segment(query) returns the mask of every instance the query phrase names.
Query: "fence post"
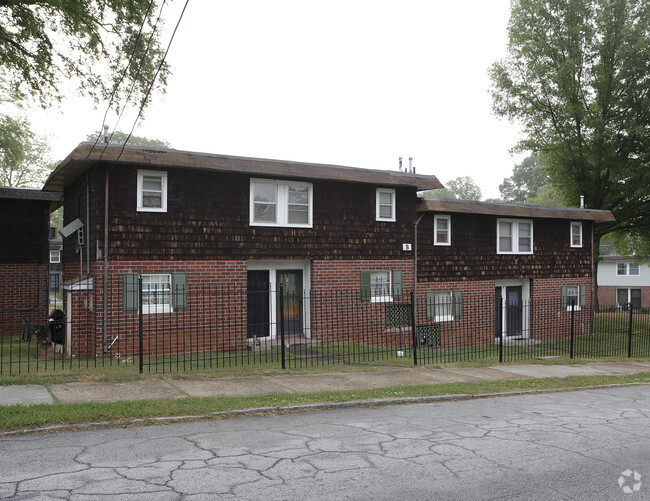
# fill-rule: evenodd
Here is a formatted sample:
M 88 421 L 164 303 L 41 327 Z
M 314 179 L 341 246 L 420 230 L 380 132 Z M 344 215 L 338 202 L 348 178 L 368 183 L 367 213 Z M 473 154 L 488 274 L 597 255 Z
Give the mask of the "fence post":
M 507 311 L 504 312 L 503 303 L 503 298 L 500 294 L 498 297 L 498 315 L 500 315 L 501 321 L 499 327 L 500 327 L 499 338 L 499 363 L 503 363 L 503 335 L 504 327 L 503 329 L 504 316 L 507 316 Z
M 284 289 L 282 284 L 279 285 L 279 326 L 280 330 L 281 350 L 281 365 L 283 370 L 287 369 L 286 368 L 285 349 L 285 343 L 284 320 Z
M 571 298 L 571 317 L 570 340 L 570 359 L 574 359 L 574 339 L 575 331 L 574 333 L 575 313 L 575 305 L 576 303 L 575 298 Z
M 418 341 L 417 337 L 416 314 L 416 299 L 414 291 L 410 291 L 411 311 L 411 322 L 412 328 L 413 354 L 413 358 L 414 366 L 418 366 L 417 347 Z
M 632 303 L 629 303 L 628 306 L 630 313 L 629 317 L 628 336 L 628 358 L 632 358 L 632 343 L 633 321 L 633 312 L 634 308 Z
M 139 306 L 138 311 L 138 328 L 139 350 L 139 373 L 143 375 L 143 313 L 143 305 L 142 282 L 142 276 L 140 273 L 138 276 L 138 302 Z

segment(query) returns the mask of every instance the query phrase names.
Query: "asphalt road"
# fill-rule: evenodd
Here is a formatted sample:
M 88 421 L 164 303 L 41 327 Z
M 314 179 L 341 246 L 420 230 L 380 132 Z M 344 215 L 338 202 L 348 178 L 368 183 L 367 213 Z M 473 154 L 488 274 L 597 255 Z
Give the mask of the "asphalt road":
M 621 388 L 363 409 L 355 409 L 134 428 L 91 430 L 44 435 L 11 436 L 0 439 L 0 498 L 29 499 L 157 499 L 221 499 L 301 499 L 362 499 L 555 500 L 638 500 L 650 498 L 650 386 Z

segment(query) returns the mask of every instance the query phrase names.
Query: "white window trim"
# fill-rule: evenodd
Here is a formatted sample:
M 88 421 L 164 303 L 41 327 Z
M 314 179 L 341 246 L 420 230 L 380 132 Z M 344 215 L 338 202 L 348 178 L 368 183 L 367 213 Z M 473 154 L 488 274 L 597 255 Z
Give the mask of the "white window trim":
M 249 207 L 249 226 L 285 227 L 313 228 L 313 184 L 304 182 L 256 178 L 250 178 L 250 184 Z M 256 183 L 267 184 L 273 184 L 277 187 L 276 210 L 276 222 L 263 222 L 254 220 L 255 212 L 254 187 Z M 308 223 L 304 224 L 288 223 L 289 212 L 288 208 L 289 204 L 288 191 L 289 193 L 289 186 L 307 187 L 309 200 L 308 213 Z
M 581 292 L 580 288 L 581 289 L 580 285 L 569 285 L 566 287 L 575 287 L 577 290 L 576 302 L 573 306 L 573 311 L 580 311 L 581 309 L 581 298 L 580 296 Z M 572 305 L 569 303 L 568 298 L 574 296 L 568 296 L 567 294 L 567 308 L 566 306 L 567 311 L 571 311 L 572 309 Z
M 142 212 L 167 212 L 167 181 L 168 173 L 164 171 L 137 170 L 137 211 Z M 161 207 L 143 207 L 143 176 L 161 177 Z
M 582 223 L 580 222 L 571 222 L 570 225 L 570 247 L 575 248 L 581 248 L 583 245 L 583 240 Z M 578 228 L 579 230 L 579 239 L 580 241 L 578 245 L 574 244 L 573 240 L 574 234 L 574 228 Z
M 165 304 L 151 305 L 144 303 L 144 295 L 148 292 L 143 281 L 142 291 L 143 297 L 142 314 L 156 314 L 171 313 L 173 312 L 172 289 L 172 275 L 169 273 L 149 273 L 147 274 L 142 274 L 142 277 L 149 276 L 166 276 L 168 280 L 169 285 L 169 289 L 168 293 L 169 297 L 169 303 Z
M 451 246 L 451 215 L 434 215 L 434 246 Z M 447 242 L 437 242 L 438 226 L 438 220 L 447 220 Z
M 616 265 L 616 275 L 619 276 L 632 276 L 637 277 L 641 275 L 640 270 L 641 272 L 641 266 L 636 264 L 637 268 L 637 273 L 633 274 L 632 275 L 630 267 L 635 265 L 635 263 L 623 262 L 617 262 Z M 624 273 L 619 273 L 619 265 L 622 265 L 621 264 L 625 266 L 625 270 Z
M 396 222 L 396 193 L 395 189 L 381 188 L 377 188 L 376 193 L 376 221 L 387 222 Z M 391 217 L 380 217 L 380 195 L 383 193 L 387 193 L 391 194 L 392 205 L 391 206 Z
M 49 262 L 53 264 L 59 264 L 61 261 L 61 251 L 59 250 L 50 250 L 50 260 Z M 53 256 L 56 256 L 56 259 L 53 258 Z
M 434 291 L 434 300 L 435 322 L 448 322 L 454 320 L 454 306 L 455 308 L 453 291 Z M 450 313 L 446 315 L 437 315 L 438 308 L 436 307 L 439 305 L 444 305 L 450 309 Z M 442 296 L 445 295 L 449 298 L 445 301 L 437 301 L 437 296 Z
M 497 254 L 512 255 L 530 255 L 534 254 L 534 234 L 533 221 L 531 220 L 497 218 L 497 236 L 496 240 Z M 512 240 L 512 251 L 500 251 L 500 223 L 507 222 L 512 224 L 512 232 L 511 236 Z M 519 251 L 519 224 L 530 224 L 530 241 L 531 251 Z
M 370 270 L 370 301 L 374 303 L 384 303 L 393 301 L 393 293 L 392 272 L 389 270 Z M 388 277 L 388 281 L 386 289 L 387 293 L 380 295 L 375 294 L 376 290 L 373 284 L 372 278 L 373 274 L 377 274 L 380 273 L 387 273 Z

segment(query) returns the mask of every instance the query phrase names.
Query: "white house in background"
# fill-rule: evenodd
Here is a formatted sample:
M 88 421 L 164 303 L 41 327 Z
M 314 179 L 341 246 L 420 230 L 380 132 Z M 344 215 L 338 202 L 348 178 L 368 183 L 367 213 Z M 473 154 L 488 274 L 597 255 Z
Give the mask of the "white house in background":
M 631 303 L 637 308 L 650 308 L 650 262 L 635 263 L 633 256 L 622 256 L 616 253 L 611 245 L 600 245 L 601 262 L 599 263 L 597 276 L 599 305 L 604 306 L 614 305 L 621 306 Z

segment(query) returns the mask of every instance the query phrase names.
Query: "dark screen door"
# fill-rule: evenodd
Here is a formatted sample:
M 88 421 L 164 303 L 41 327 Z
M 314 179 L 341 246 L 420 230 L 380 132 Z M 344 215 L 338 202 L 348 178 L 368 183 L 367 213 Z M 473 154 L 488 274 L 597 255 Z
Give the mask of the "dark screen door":
M 248 322 L 247 337 L 264 337 L 269 336 L 270 319 L 269 270 L 260 270 L 258 271 L 248 271 L 247 298 Z
M 506 336 L 520 336 L 522 333 L 523 307 L 522 302 L 522 286 L 513 286 L 511 287 L 506 287 L 506 316 L 507 320 L 506 327 Z
M 303 317 L 302 313 L 303 307 L 303 274 L 302 270 L 283 270 L 277 272 L 277 277 L 278 291 L 281 284 L 283 291 L 283 307 L 284 329 L 285 334 L 303 334 Z M 278 314 L 278 322 L 280 317 Z

